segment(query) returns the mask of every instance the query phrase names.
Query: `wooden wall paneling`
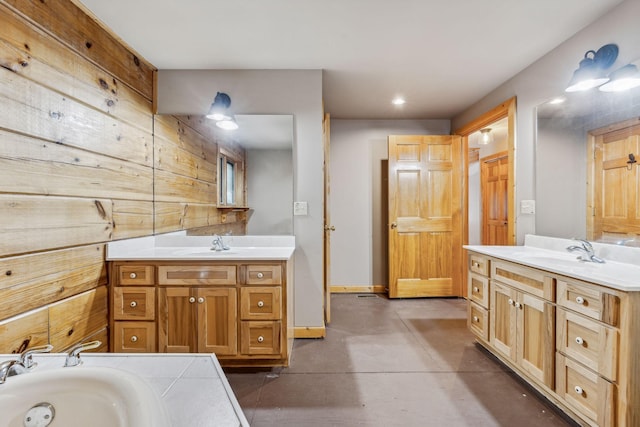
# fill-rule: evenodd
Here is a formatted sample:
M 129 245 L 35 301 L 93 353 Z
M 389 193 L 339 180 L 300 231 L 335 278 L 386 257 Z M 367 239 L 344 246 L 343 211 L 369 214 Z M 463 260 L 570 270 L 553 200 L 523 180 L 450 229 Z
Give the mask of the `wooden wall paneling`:
M 0 128 L 0 192 L 13 193 L 106 198 L 114 198 L 153 201 L 153 168 L 80 150 L 75 148 L 5 131 Z
M 210 183 L 160 170 L 156 170 L 155 175 L 155 200 L 163 202 L 192 203 L 215 204 L 216 190 L 215 184 Z
M 154 202 L 154 229 L 156 234 L 164 233 L 181 230 L 183 229 L 182 219 L 184 214 L 185 204 L 178 203 Z
M 201 204 L 195 204 L 191 203 L 186 205 L 186 209 L 184 211 L 184 215 L 182 223 L 184 228 L 187 229 L 206 226 L 209 225 L 209 212 L 211 209 L 211 205 Z
M 50 305 L 49 310 L 49 326 L 50 344 L 60 350 L 66 349 L 76 343 L 80 342 L 106 328 L 108 323 L 107 306 L 107 286 L 101 286 L 95 289 Z
M 153 203 L 139 200 L 113 200 L 113 230 L 112 239 L 115 240 L 126 238 L 146 236 L 153 234 L 154 226 Z
M 172 142 L 156 135 L 154 137 L 154 166 L 156 169 L 163 170 L 185 176 L 194 178 L 214 184 L 216 183 L 216 167 L 215 156 L 212 160 L 203 158 L 195 155 Z
M 173 143 L 178 147 L 191 153 L 197 157 L 215 165 L 217 161 L 217 148 L 216 140 L 200 133 L 189 127 L 185 121 L 192 116 L 180 116 L 154 115 L 154 135 L 164 139 Z
M 120 78 L 126 83 L 139 92 L 149 100 L 153 98 L 153 77 L 154 67 L 134 52 L 127 46 L 99 24 L 85 7 L 80 7 L 72 1 L 66 0 L 29 1 L 23 0 L 0 0 L 0 3 L 6 3 L 36 23 L 52 35 L 89 60 Z
M 10 255 L 107 241 L 111 239 L 113 215 L 111 200 L 36 196 L 8 195 L 0 195 L 0 216 L 3 222 L 3 226 L 0 230 L 0 257 Z
M 0 66 L 0 103 L 4 106 L 0 111 L 0 122 L 3 128 L 58 143 L 72 146 L 149 166 L 152 166 L 152 135 L 109 116 L 70 99 L 66 96 L 36 84 Z
M 0 14 L 3 24 L 0 28 L 0 65 L 32 80 L 57 91 L 68 95 L 93 107 L 118 118 L 149 133 L 153 132 L 152 102 L 129 87 L 112 74 L 90 62 L 32 24 L 27 22 L 9 8 L 0 3 Z
M 44 345 L 49 343 L 48 314 L 48 308 L 44 308 L 28 312 L 16 318 L 0 322 L 0 353 L 12 354 L 20 353 L 28 347 Z

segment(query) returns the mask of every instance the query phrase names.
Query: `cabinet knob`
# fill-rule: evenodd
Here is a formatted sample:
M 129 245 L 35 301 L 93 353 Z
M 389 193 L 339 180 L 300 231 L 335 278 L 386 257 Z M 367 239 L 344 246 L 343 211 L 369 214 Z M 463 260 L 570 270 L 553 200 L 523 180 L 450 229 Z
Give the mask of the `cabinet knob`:
M 473 321 L 477 323 L 478 321 L 479 323 L 479 317 L 477 316 L 473 316 Z
M 473 261 L 472 263 L 472 267 L 477 268 L 481 265 L 476 261 Z
M 583 338 L 582 338 L 578 336 L 578 337 L 575 338 L 575 342 L 580 345 L 583 345 L 584 343 L 584 342 Z
M 131 335 L 130 341 L 135 343 L 136 342 L 138 341 L 138 337 L 134 335 L 132 337 Z
M 477 293 L 479 292 L 479 288 L 478 287 L 474 287 L 473 290 L 473 292 Z
M 203 297 L 199 297 L 198 299 L 198 303 L 202 304 L 203 302 L 204 304 L 205 299 Z
M 508 299 L 508 304 L 510 305 L 514 305 L 514 301 L 512 299 Z
M 581 395 L 583 394 L 583 390 L 580 386 L 576 386 L 575 385 L 574 390 L 577 394 Z
M 137 274 L 133 272 L 129 274 L 129 276 L 131 279 L 135 279 L 137 276 Z
M 265 275 L 261 272 L 260 272 L 258 273 L 257 274 L 257 278 L 262 279 L 264 276 Z
M 130 305 L 130 307 L 134 308 L 138 305 L 136 301 L 131 301 L 129 305 Z
M 261 343 L 264 341 L 264 337 L 263 336 L 259 336 L 257 339 L 258 342 Z
M 260 308 L 264 307 L 264 302 L 262 301 L 258 301 L 257 306 Z
M 515 302 L 514 306 L 517 308 L 518 308 L 522 309 L 524 305 L 518 302 Z
M 194 298 L 196 297 L 190 297 L 189 300 L 190 303 L 194 303 L 196 299 Z
M 584 304 L 584 298 L 580 296 L 577 296 L 575 300 L 577 304 L 581 304 L 580 305 Z

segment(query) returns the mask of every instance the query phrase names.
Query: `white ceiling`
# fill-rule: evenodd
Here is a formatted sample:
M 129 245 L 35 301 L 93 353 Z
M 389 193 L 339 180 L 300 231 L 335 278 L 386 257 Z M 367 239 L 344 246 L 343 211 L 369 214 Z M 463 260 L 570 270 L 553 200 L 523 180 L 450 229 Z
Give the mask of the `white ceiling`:
M 325 109 L 334 118 L 391 119 L 448 119 L 461 112 L 546 53 L 614 7 L 623 0 L 326 0 L 108 0 L 79 0 L 131 47 L 159 69 L 324 69 L 323 93 Z M 390 102 L 395 95 L 403 95 L 408 102 L 402 107 L 393 107 Z M 581 54 L 577 51 L 575 61 L 577 67 Z

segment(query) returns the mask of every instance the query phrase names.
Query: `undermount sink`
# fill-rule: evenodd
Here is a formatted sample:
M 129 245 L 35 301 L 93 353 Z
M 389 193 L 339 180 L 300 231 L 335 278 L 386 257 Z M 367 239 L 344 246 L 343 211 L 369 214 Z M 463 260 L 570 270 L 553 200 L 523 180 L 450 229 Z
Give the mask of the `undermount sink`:
M 0 414 L 7 427 L 42 427 L 46 426 L 83 427 L 170 427 L 169 416 L 160 397 L 145 381 L 135 375 L 118 369 L 101 367 L 82 367 L 60 368 L 26 373 L 8 378 L 5 383 L 0 385 Z
M 581 260 L 576 257 L 572 258 L 563 256 L 528 255 L 522 258 L 528 261 L 546 266 L 551 266 L 575 269 L 589 269 L 598 268 L 601 264 Z

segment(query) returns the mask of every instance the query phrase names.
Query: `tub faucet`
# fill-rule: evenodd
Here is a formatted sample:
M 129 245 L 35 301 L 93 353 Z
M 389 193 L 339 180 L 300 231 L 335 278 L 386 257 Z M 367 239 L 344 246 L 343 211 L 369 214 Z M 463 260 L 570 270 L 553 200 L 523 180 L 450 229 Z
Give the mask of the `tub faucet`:
M 218 236 L 217 234 L 213 236 L 212 246 L 211 250 L 219 251 L 228 250 L 230 249 L 230 247 L 224 244 L 224 242 L 222 236 Z
M 593 247 L 589 241 L 581 239 L 574 239 L 582 244 L 580 245 L 572 245 L 567 247 L 566 250 L 570 252 L 581 252 L 585 255 L 578 256 L 578 260 L 588 262 L 605 263 L 604 260 L 596 256 Z
M 66 358 L 64 367 L 70 367 L 77 366 L 83 363 L 80 357 L 80 353 L 87 350 L 98 348 L 102 343 L 98 340 L 89 342 L 78 344 L 71 348 Z

